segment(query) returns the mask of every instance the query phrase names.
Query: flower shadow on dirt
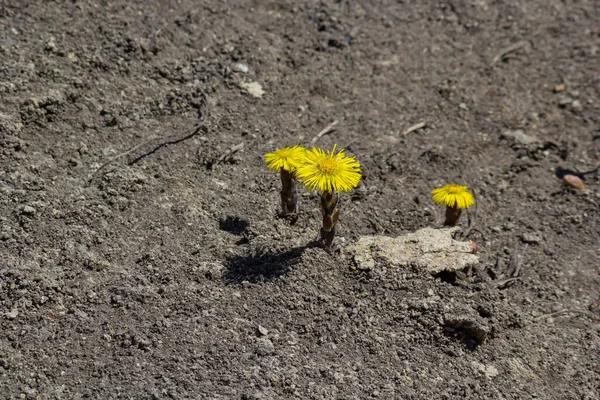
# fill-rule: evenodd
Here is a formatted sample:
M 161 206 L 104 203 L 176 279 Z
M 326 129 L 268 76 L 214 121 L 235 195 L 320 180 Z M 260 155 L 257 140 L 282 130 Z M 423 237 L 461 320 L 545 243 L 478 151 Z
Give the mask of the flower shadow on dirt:
M 276 251 L 271 251 L 261 254 L 254 254 L 243 256 L 234 256 L 228 259 L 225 265 L 225 271 L 223 275 L 223 279 L 226 284 L 238 284 L 244 281 L 253 283 L 276 278 L 285 274 L 301 261 L 303 251 L 308 247 L 302 246 L 280 252 Z
M 219 229 L 230 233 L 239 236 L 243 234 L 249 225 L 249 222 L 245 220 L 238 217 L 228 216 L 225 218 L 220 219 L 219 224 Z

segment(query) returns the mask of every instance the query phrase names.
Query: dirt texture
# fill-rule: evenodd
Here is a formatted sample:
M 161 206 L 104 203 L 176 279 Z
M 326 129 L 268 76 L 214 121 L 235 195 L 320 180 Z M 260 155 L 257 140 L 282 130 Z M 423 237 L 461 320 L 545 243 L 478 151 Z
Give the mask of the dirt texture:
M 357 1 L 175 0 L 66 1 L 0 0 L 0 399 L 36 399 L 599 399 L 600 184 L 597 173 L 585 175 L 585 191 L 564 188 L 554 172 L 557 166 L 582 172 L 596 168 L 600 157 L 600 3 L 596 0 Z M 324 148 L 343 147 L 361 163 L 364 177 L 355 192 L 344 196 L 335 252 L 307 246 L 318 234 L 320 218 L 317 196 L 302 192 L 297 222 L 276 218 L 281 183 L 277 175 L 266 169 L 261 155 L 278 147 L 309 142 L 325 127 L 336 121 L 335 129 L 315 141 Z M 345 248 L 366 235 L 397 236 L 443 224 L 444 210 L 431 203 L 430 190 L 446 183 L 468 184 L 476 195 L 477 207 L 463 216 L 456 240 L 475 240 L 479 264 L 465 272 L 434 276 L 418 265 L 392 266 L 379 259 L 370 270 L 357 269 Z

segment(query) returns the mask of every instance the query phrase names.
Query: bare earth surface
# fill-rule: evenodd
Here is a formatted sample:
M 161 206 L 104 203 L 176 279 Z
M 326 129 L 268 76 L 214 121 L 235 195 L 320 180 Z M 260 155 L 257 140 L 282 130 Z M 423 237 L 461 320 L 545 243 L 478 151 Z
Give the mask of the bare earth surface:
M 585 192 L 564 188 L 553 172 L 557 166 L 583 171 L 594 169 L 600 157 L 600 4 L 597 0 L 301 1 L 138 0 L 56 1 L 2 0 L 0 12 L 0 398 L 51 399 L 533 399 L 599 399 L 600 182 L 597 174 L 587 175 Z M 328 149 L 336 143 L 361 162 L 364 175 L 359 189 L 344 198 L 336 253 L 306 245 L 316 237 L 320 220 L 317 197 L 303 192 L 298 222 L 277 219 L 279 177 L 265 168 L 261 155 L 283 145 L 305 144 L 335 119 L 337 128 L 316 143 Z M 433 276 L 416 264 L 397 268 L 380 261 L 368 270 L 357 268 L 345 247 L 365 235 L 396 236 L 443 224 L 443 210 L 432 204 L 430 189 L 449 182 L 469 184 L 477 196 L 476 222 L 468 237 L 478 244 L 479 265 L 465 273 Z M 504 282 L 511 255 L 521 269 L 517 280 Z M 426 126 L 404 135 L 405 130 L 423 121 Z

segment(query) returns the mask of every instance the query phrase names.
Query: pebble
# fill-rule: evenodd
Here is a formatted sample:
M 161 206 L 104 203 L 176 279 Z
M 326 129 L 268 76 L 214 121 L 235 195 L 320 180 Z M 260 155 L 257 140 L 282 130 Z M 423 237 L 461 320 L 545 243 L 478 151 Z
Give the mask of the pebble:
M 262 339 L 258 339 L 258 341 L 256 351 L 259 356 L 265 356 L 273 354 L 275 352 L 275 348 L 274 345 L 271 340 L 264 338 L 260 338 Z
M 250 95 L 256 98 L 261 98 L 264 94 L 265 93 L 262 86 L 259 83 L 255 82 L 242 82 L 238 85 Z
M 564 108 L 571 104 L 572 104 L 573 101 L 574 100 L 568 97 L 564 97 L 560 99 L 558 105 L 560 106 L 558 107 Z
M 107 147 L 103 149 L 102 152 L 104 156 L 112 156 L 117 154 L 117 150 L 112 147 Z
M 532 234 L 522 234 L 521 237 L 522 242 L 530 244 L 539 244 L 542 240 L 542 238 L 536 235 Z
M 535 143 L 539 141 L 537 137 L 530 135 L 526 134 L 524 131 L 520 130 L 517 130 L 513 131 L 508 131 L 503 133 L 503 136 L 515 139 L 518 142 L 525 145 Z
M 568 174 L 563 177 L 563 184 L 574 188 L 578 190 L 583 190 L 585 189 L 585 185 L 581 179 L 574 175 Z
M 471 363 L 474 369 L 484 374 L 487 379 L 491 379 L 499 375 L 499 371 L 498 370 L 495 366 L 491 365 L 487 365 L 480 363 L 476 361 L 472 361 Z
M 55 39 L 52 37 L 45 45 L 45 49 L 52 52 L 56 52 L 57 48 L 57 46 L 55 42 Z
M 31 206 L 27 205 L 22 208 L 22 214 L 24 215 L 28 215 L 30 216 L 35 214 L 36 213 L 36 209 Z
M 559 84 L 555 86 L 554 90 L 556 93 L 561 92 L 565 90 L 565 84 Z
M 11 311 L 6 313 L 5 316 L 9 319 L 11 320 L 16 318 L 18 315 L 19 314 L 17 309 L 15 309 Z
M 242 63 L 236 63 L 235 65 L 234 63 L 233 70 L 235 71 L 243 73 L 248 73 L 249 71 L 249 70 L 248 66 Z
M 576 111 L 582 111 L 583 108 L 582 104 L 579 100 L 575 100 L 571 103 L 571 107 Z
M 258 325 L 258 331 L 261 335 L 265 336 L 268 335 L 269 331 L 264 327 L 260 325 Z

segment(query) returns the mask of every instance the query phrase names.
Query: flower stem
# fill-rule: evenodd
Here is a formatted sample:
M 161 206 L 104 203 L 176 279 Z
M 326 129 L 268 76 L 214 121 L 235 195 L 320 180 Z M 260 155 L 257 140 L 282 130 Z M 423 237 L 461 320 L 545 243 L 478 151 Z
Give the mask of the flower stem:
M 457 208 L 453 206 L 454 207 L 447 207 L 446 210 L 446 218 L 444 224 L 446 226 L 455 226 L 459 219 L 462 211 L 462 209 Z
M 281 178 L 282 184 L 281 197 L 282 209 L 281 216 L 287 216 L 296 213 L 297 209 L 297 203 L 298 199 L 297 192 L 297 184 L 295 176 L 291 173 L 281 168 Z
M 338 220 L 340 212 L 340 208 L 338 207 L 339 197 L 337 193 L 321 193 L 321 209 L 323 220 L 323 225 L 320 231 L 320 243 L 327 248 L 331 248 L 335 235 L 335 226 Z

